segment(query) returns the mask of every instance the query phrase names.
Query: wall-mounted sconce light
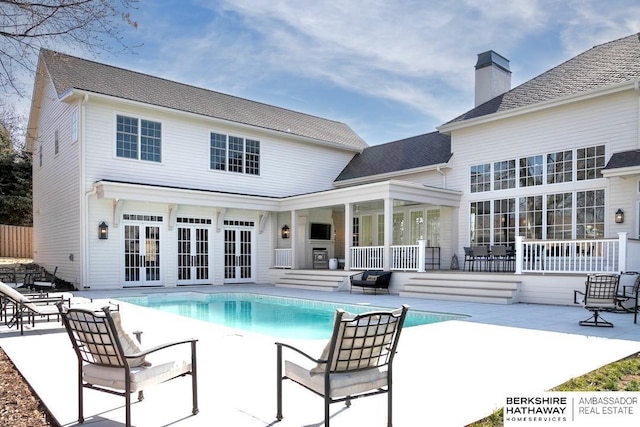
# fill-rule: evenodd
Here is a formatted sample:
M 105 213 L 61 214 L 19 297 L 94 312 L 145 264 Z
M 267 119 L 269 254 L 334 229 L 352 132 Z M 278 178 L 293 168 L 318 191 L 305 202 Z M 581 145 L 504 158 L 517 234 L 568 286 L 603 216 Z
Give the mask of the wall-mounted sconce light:
M 281 235 L 282 239 L 288 239 L 290 236 L 290 230 L 288 226 L 286 225 L 284 225 L 281 230 Z
M 98 238 L 101 239 L 108 239 L 108 226 L 104 221 L 100 223 L 98 227 Z
M 623 223 L 624 221 L 624 213 L 620 208 L 616 211 L 615 216 L 615 223 Z

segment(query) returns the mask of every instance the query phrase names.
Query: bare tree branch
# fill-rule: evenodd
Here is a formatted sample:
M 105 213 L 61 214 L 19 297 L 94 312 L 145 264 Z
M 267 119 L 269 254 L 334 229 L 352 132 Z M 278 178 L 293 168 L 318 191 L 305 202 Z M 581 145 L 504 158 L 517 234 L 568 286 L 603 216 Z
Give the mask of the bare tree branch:
M 54 44 L 58 46 L 66 44 L 85 49 L 93 53 L 112 50 L 114 45 L 126 50 L 132 49 L 124 42 L 121 29 L 122 25 L 137 28 L 137 22 L 131 18 L 130 10 L 136 9 L 137 0 L 41 0 L 36 2 L 19 0 L 0 0 L 0 89 L 6 94 L 18 94 L 24 97 L 24 91 L 18 76 L 22 73 L 35 71 L 38 52 L 41 47 L 48 47 Z

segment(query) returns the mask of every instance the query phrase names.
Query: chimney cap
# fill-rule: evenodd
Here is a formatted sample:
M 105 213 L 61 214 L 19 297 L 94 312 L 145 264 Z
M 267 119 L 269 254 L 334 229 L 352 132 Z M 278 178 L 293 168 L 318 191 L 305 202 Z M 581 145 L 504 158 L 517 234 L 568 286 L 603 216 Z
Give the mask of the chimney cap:
M 491 50 L 478 54 L 478 60 L 475 66 L 476 70 L 493 65 L 494 65 L 508 73 L 511 73 L 509 66 L 510 61 L 492 50 Z

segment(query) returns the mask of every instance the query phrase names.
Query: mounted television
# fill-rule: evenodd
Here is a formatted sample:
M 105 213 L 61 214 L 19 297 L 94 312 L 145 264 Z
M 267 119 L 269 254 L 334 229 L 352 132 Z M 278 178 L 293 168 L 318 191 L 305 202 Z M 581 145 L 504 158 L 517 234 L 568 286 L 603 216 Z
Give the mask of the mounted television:
M 331 224 L 314 223 L 310 223 L 310 240 L 331 240 Z

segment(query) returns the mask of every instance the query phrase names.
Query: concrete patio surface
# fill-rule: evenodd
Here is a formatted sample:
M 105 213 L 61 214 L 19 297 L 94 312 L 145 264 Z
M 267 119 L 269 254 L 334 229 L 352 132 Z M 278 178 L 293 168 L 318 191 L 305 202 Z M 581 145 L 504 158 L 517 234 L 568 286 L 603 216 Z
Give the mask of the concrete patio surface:
M 74 292 L 78 296 L 105 299 L 154 293 L 183 292 L 246 292 L 348 303 L 364 303 L 394 308 L 406 302 L 413 309 L 469 315 L 466 319 L 404 328 L 394 366 L 393 420 L 396 427 L 434 426 L 443 427 L 461 427 L 484 417 L 503 405 L 507 396 L 541 392 L 606 364 L 640 351 L 640 324 L 634 324 L 632 314 L 606 314 L 606 318 L 614 323 L 614 328 L 579 327 L 578 321 L 589 317 L 589 312 L 578 306 L 555 306 L 524 304 L 498 305 L 401 298 L 396 295 L 370 295 L 285 289 L 267 285 L 201 286 L 200 287 Z M 191 416 L 190 378 L 181 378 L 147 390 L 145 400 L 132 405 L 132 423 L 137 426 L 263 426 L 294 427 L 323 425 L 322 399 L 289 381 L 284 382 L 284 420 L 276 423 L 276 338 L 255 334 L 123 303 L 121 309 L 125 328 L 143 330 L 143 346 L 149 346 L 175 338 L 198 337 L 199 415 Z M 0 345 L 15 364 L 59 423 L 64 427 L 77 424 L 77 362 L 68 338 L 59 322 L 38 322 L 23 335 L 0 325 Z M 331 425 L 337 427 L 386 426 L 386 395 L 355 400 L 349 409 L 340 403 L 332 405 Z M 124 398 L 85 389 L 85 425 L 99 427 L 124 426 Z M 318 356 L 326 340 L 284 340 Z

